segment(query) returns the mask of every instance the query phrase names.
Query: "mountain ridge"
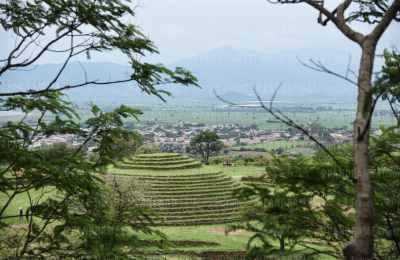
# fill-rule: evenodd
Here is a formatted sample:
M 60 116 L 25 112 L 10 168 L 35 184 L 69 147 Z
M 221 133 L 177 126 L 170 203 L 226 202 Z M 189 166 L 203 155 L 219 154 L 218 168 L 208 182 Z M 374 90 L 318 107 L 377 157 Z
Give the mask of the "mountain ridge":
M 199 80 L 201 88 L 189 88 L 178 86 L 168 86 L 164 88 L 173 94 L 173 98 L 167 99 L 173 103 L 189 102 L 196 99 L 200 102 L 217 103 L 218 101 L 213 94 L 214 90 L 220 95 L 225 96 L 234 93 L 235 100 L 246 99 L 254 97 L 253 88 L 257 87 L 258 92 L 265 98 L 269 98 L 279 84 L 283 83 L 283 87 L 279 90 L 278 97 L 289 100 L 320 101 L 344 101 L 349 102 L 355 98 L 355 88 L 340 79 L 310 70 L 299 64 L 297 57 L 305 60 L 313 54 L 325 64 L 335 71 L 345 71 L 347 60 L 346 52 L 339 50 L 299 50 L 300 55 L 293 51 L 270 53 L 262 53 L 255 51 L 224 47 L 211 50 L 205 53 L 181 60 L 174 63 L 168 67 L 180 66 L 190 70 Z M 128 88 L 134 83 L 111 86 L 96 87 L 96 92 L 90 87 L 68 91 L 68 96 L 74 101 L 79 103 L 92 102 L 110 104 L 145 102 L 151 104 L 161 102 L 157 98 L 145 96 L 138 88 Z M 72 62 L 67 68 L 59 80 L 59 84 L 75 84 L 84 80 L 116 80 L 129 77 L 130 73 L 129 66 L 108 62 Z M 2 80 L 2 89 L 13 89 L 36 88 L 44 85 L 51 80 L 51 75 L 55 75 L 62 64 L 37 65 L 32 71 L 13 71 L 5 75 Z

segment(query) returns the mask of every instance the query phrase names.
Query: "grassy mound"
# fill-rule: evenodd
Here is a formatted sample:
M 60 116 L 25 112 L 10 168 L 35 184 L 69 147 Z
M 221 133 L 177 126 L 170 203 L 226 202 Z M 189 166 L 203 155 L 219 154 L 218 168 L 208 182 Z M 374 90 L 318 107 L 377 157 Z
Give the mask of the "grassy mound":
M 242 208 L 247 206 L 247 203 L 243 203 L 233 196 L 235 189 L 239 188 L 240 184 L 228 175 L 223 174 L 220 170 L 204 167 L 200 167 L 202 164 L 187 156 L 175 153 L 154 153 L 152 154 L 143 154 L 127 159 L 122 162 L 115 168 L 110 168 L 109 172 L 113 174 L 122 181 L 127 181 L 126 178 L 134 179 L 141 189 L 141 203 L 151 208 L 154 213 L 152 218 L 156 226 L 183 226 L 196 225 L 219 224 L 230 223 L 239 220 Z
M 241 211 L 247 204 L 238 201 L 234 196 L 234 190 L 239 188 L 240 184 L 230 177 L 220 172 L 204 172 L 181 175 L 177 174 L 149 175 L 145 175 L 141 174 L 128 176 L 124 175 L 118 175 L 122 182 L 126 178 L 134 178 L 136 183 L 140 184 L 143 188 L 142 197 L 143 204 L 151 208 L 154 213 L 153 218 L 155 225 L 162 226 L 181 226 L 232 223 L 239 220 Z
M 174 170 L 195 168 L 200 167 L 201 163 L 197 161 L 190 157 L 175 153 L 155 153 L 151 154 L 141 154 L 129 159 L 122 161 L 118 166 L 118 168 L 123 169 L 132 169 L 155 170 Z

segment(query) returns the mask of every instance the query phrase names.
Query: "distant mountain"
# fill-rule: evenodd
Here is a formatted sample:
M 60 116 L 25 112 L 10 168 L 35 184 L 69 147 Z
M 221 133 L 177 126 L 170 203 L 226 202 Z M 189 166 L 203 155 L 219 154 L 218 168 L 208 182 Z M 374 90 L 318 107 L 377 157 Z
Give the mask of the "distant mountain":
M 203 54 L 176 62 L 169 67 L 181 66 L 191 70 L 198 78 L 202 88 L 189 88 L 178 86 L 169 86 L 168 88 L 173 94 L 174 98 L 170 99 L 170 103 L 204 104 L 217 102 L 212 90 L 224 97 L 235 101 L 255 99 L 251 88 L 256 87 L 264 99 L 268 99 L 281 81 L 284 86 L 280 89 L 277 99 L 298 102 L 354 102 L 355 88 L 347 83 L 332 76 L 312 71 L 299 64 L 296 57 L 306 60 L 310 58 L 318 58 L 335 71 L 345 71 L 348 56 L 345 51 L 327 50 L 305 50 L 291 51 L 269 54 L 259 53 L 252 51 L 235 49 L 227 47 L 212 50 Z M 145 96 L 131 83 L 113 86 L 91 87 L 69 91 L 68 95 L 75 101 L 79 103 L 94 102 L 107 105 L 123 103 L 140 104 L 159 103 L 158 98 Z M 130 67 L 112 63 L 71 63 L 66 69 L 59 81 L 60 84 L 81 82 L 83 80 L 114 80 L 129 77 Z M 62 64 L 46 64 L 37 66 L 26 71 L 13 71 L 7 74 L 1 79 L 2 88 L 11 90 L 35 88 L 45 85 L 57 72 Z
M 239 50 L 231 48 L 220 48 L 195 57 L 183 60 L 175 64 L 186 68 L 192 71 L 198 78 L 202 87 L 202 91 L 195 90 L 179 92 L 180 95 L 189 97 L 195 94 L 198 96 L 211 97 L 213 88 L 220 94 L 233 91 L 237 94 L 239 93 L 245 96 L 252 96 L 254 99 L 253 87 L 257 88 L 264 98 L 269 99 L 276 88 L 282 82 L 283 85 L 278 94 L 278 99 L 294 101 L 320 102 L 327 101 L 344 101 L 346 102 L 353 101 L 355 96 L 355 88 L 342 80 L 326 74 L 316 72 L 304 67 L 298 62 L 298 58 L 305 61 L 311 58 L 315 58 L 321 61 L 334 71 L 345 72 L 348 56 L 345 51 L 325 50 L 303 50 L 268 54 L 258 53 L 253 51 Z
M 130 67 L 112 63 L 82 63 L 74 62 L 69 64 L 55 86 L 61 86 L 69 84 L 75 84 L 87 81 L 97 80 L 102 81 L 117 80 L 129 78 L 130 74 Z M 135 84 L 120 84 L 104 86 L 91 86 L 67 91 L 68 96 L 74 101 L 78 103 L 86 103 L 93 102 L 107 105 L 111 105 L 123 103 L 136 103 L 140 98 L 144 96 L 135 86 L 129 87 Z M 12 71 L 8 73 L 1 79 L 2 83 L 3 89 L 7 88 L 11 90 L 20 89 L 35 89 L 45 86 L 55 76 L 62 65 L 60 64 L 46 64 L 36 66 L 24 71 Z

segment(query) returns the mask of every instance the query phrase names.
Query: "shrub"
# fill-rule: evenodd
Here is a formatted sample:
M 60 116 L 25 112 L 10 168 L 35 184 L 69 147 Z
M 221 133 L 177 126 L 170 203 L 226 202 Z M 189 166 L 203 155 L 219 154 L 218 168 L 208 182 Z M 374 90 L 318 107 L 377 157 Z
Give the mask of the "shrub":
M 145 144 L 141 146 L 140 146 L 137 151 L 138 154 L 142 154 L 159 153 L 160 151 L 160 147 L 158 145 L 152 144 Z

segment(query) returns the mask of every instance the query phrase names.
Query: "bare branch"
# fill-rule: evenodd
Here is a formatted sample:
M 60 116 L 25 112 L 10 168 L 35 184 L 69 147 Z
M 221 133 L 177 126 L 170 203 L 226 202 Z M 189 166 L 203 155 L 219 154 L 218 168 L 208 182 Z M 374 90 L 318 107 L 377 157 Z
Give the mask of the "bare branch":
M 354 80 L 349 77 L 349 74 L 353 74 L 354 73 L 350 68 L 350 66 L 351 58 L 350 58 L 346 71 L 344 75 L 334 71 L 325 66 L 321 61 L 316 61 L 312 59 L 309 59 L 309 63 L 307 63 L 303 61 L 299 58 L 297 57 L 298 62 L 305 67 L 315 71 L 320 72 L 326 73 L 337 77 L 342 79 L 352 84 L 353 85 L 358 86 L 357 81 Z
M 94 46 L 93 39 L 93 38 L 95 35 L 87 33 L 87 34 L 81 33 L 83 34 L 75 34 L 72 32 L 71 31 L 70 37 L 78 38 L 85 37 L 87 38 L 83 40 L 75 45 L 74 46 L 73 48 L 76 49 L 80 47 L 83 47 Z M 66 48 L 62 49 L 57 49 L 48 47 L 47 52 L 58 53 L 65 53 L 70 51 L 71 49 L 71 47 Z M 44 46 L 37 42 L 35 42 L 35 45 L 40 48 L 43 48 Z M 87 44 L 91 41 L 93 41 L 89 44 Z
M 19 58 L 29 47 L 37 41 L 40 36 L 39 32 L 34 38 L 32 34 L 32 38 L 33 37 L 23 48 L 23 49 L 20 50 L 19 53 L 16 54 L 11 58 L 15 59 Z M 10 62 L 11 64 L 11 59 Z
M 345 0 L 332 11 L 330 11 L 323 6 L 323 1 L 319 0 L 266 0 L 269 2 L 275 4 L 296 4 L 303 3 L 307 4 L 320 12 L 319 22 L 323 25 L 326 25 L 331 20 L 339 30 L 347 37 L 353 41 L 357 43 L 361 45 L 365 37 L 364 35 L 352 29 L 346 22 L 346 18 L 344 17 L 344 13 L 351 4 L 353 0 Z M 327 16 L 327 20 L 322 20 L 321 15 Z
M 345 74 L 345 78 L 349 78 L 349 74 L 353 75 L 356 79 L 357 77 L 355 73 L 351 68 L 352 60 L 352 56 L 353 55 L 349 54 L 348 59 L 348 61 Z
M 85 83 L 86 82 L 88 81 L 88 77 L 87 72 L 85 68 L 81 62 L 79 60 L 78 63 L 82 70 L 84 74 Z

